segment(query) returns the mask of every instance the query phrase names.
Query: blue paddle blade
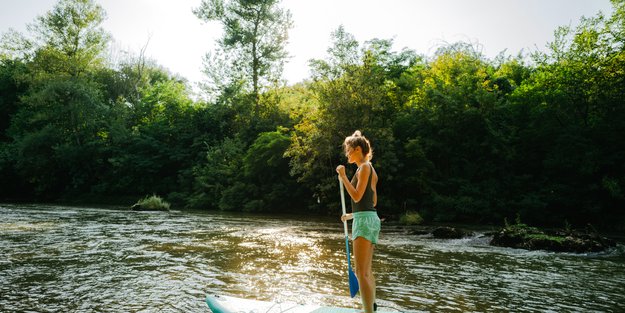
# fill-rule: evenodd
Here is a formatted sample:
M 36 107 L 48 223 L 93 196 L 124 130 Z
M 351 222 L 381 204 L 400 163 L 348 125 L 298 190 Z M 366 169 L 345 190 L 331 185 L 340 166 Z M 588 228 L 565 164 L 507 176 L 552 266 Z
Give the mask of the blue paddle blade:
M 349 284 L 350 294 L 353 299 L 359 291 L 359 286 L 357 278 L 352 270 L 351 265 L 348 269 L 349 275 L 348 273 L 349 279 Z

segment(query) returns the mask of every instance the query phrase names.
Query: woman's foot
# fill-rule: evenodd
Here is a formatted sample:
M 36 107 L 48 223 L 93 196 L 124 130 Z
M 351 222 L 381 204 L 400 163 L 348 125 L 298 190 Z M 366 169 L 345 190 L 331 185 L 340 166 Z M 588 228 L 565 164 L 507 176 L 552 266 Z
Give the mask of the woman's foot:
M 378 308 L 377 303 L 374 302 L 373 307 L 374 305 L 374 312 L 377 311 L 377 306 Z

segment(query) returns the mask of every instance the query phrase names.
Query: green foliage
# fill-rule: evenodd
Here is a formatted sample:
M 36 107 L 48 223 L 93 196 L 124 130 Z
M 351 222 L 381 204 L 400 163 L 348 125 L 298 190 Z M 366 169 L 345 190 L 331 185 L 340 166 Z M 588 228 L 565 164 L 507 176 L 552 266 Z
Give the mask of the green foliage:
M 23 103 L 18 112 L 14 114 L 9 131 L 16 154 L 15 168 L 25 180 L 37 186 L 37 191 L 41 194 L 54 193 L 68 189 L 88 190 L 88 186 L 96 180 L 93 172 L 98 164 L 91 161 L 102 145 L 101 131 L 104 125 L 103 116 L 106 112 L 106 108 L 103 104 L 99 92 L 95 86 L 85 81 L 72 79 L 61 79 L 39 84 L 39 88 L 31 88 L 29 94 L 21 98 Z
M 141 55 L 130 56 L 110 68 L 102 61 L 108 35 L 99 27 L 106 13 L 91 0 L 60 0 L 52 10 L 35 21 L 28 36 L 11 31 L 2 37 L 0 67 L 0 184 L 0 197 L 20 197 L 33 200 L 97 196 L 134 198 L 147 194 L 160 194 L 179 206 L 236 211 L 308 212 L 334 214 L 339 204 L 335 167 L 346 162 L 340 148 L 345 137 L 357 129 L 370 139 L 374 149 L 373 163 L 379 175 L 378 208 L 382 215 L 402 215 L 409 207 L 420 207 L 419 214 L 424 220 L 495 223 L 522 215 L 526 224 L 551 225 L 619 224 L 625 219 L 625 143 L 621 137 L 625 130 L 625 72 L 624 34 L 625 8 L 623 1 L 613 1 L 613 15 L 584 18 L 576 28 L 559 27 L 549 51 L 511 57 L 502 54 L 491 61 L 470 44 L 461 43 L 441 47 L 429 58 L 407 49 L 394 52 L 392 40 L 372 39 L 361 44 L 341 26 L 333 34 L 326 58 L 310 61 L 312 79 L 292 86 L 280 86 L 279 79 L 285 55 L 286 32 L 291 24 L 290 13 L 279 8 L 277 1 L 206 0 L 194 13 L 203 20 L 220 22 L 225 28 L 217 51 L 207 58 L 207 73 L 219 84 L 208 102 L 192 100 L 187 83 Z
M 189 192 L 193 179 L 191 167 L 202 159 L 200 153 L 204 148 L 203 141 L 212 139 L 204 133 L 204 129 L 215 129 L 215 136 L 219 133 L 219 123 L 209 126 L 212 120 L 205 120 L 203 115 L 204 109 L 193 107 L 192 102 L 184 85 L 174 80 L 167 80 L 148 85 L 140 91 L 141 101 L 127 110 L 128 125 L 116 125 L 117 129 L 111 132 L 110 140 L 115 143 L 111 148 L 108 160 L 110 171 L 107 175 L 111 179 L 106 179 L 110 184 L 100 184 L 99 188 L 110 193 L 134 194 L 138 193 L 155 192 L 161 194 Z
M 250 211 L 264 211 L 269 210 L 285 212 L 295 209 L 292 204 L 296 202 L 303 196 L 302 188 L 297 185 L 295 179 L 289 175 L 289 160 L 283 155 L 290 144 L 290 137 L 285 133 L 286 129 L 280 129 L 276 131 L 261 133 L 249 147 L 245 147 L 242 141 L 227 139 L 219 145 L 209 149 L 205 164 L 196 167 L 194 172 L 199 185 L 193 198 L 191 206 L 217 208 L 223 210 Z
M 4 112 L 0 116 L 0 142 L 6 142 L 11 141 L 6 132 L 10 125 L 11 121 L 10 117 L 18 111 L 21 96 L 25 94 L 28 85 L 20 81 L 20 77 L 26 72 L 26 66 L 23 62 L 5 59 L 7 60 L 0 60 L 0 94 L 2 95 L 0 98 L 0 112 Z
M 343 25 L 340 25 L 331 35 L 332 44 L 327 50 L 328 55 L 326 59 L 322 60 L 316 59 L 310 60 L 310 65 L 313 71 L 313 78 L 319 79 L 334 80 L 340 78 L 354 68 L 358 66 L 361 58 L 361 54 L 359 50 L 359 44 L 352 34 L 348 33 L 345 29 Z
M 329 50 L 328 60 L 312 60 L 315 81 L 311 85 L 312 91 L 317 95 L 319 103 L 317 110 L 311 112 L 296 126 L 292 144 L 286 154 L 291 157 L 291 173 L 298 176 L 299 181 L 314 192 L 313 198 L 323 206 L 337 207 L 335 168 L 344 157 L 340 148 L 343 139 L 357 129 L 365 130 L 364 134 L 371 140 L 376 150 L 374 160 L 377 169 L 385 173 L 387 180 L 391 182 L 397 170 L 397 156 L 395 152 L 395 140 L 393 135 L 392 124 L 398 109 L 390 95 L 394 84 L 387 80 L 388 76 L 408 67 L 413 60 L 413 55 L 407 52 L 397 53 L 390 50 L 391 41 L 375 40 L 366 43 L 358 54 L 359 59 L 355 59 L 349 54 L 358 49 L 358 43 L 341 27 L 334 34 L 333 46 Z M 385 199 L 381 199 L 381 205 L 390 205 Z
M 138 201 L 135 205 L 141 208 L 141 210 L 169 210 L 170 206 L 170 204 L 162 199 L 162 198 L 156 195 L 151 195 L 153 196 L 147 196 L 144 198 Z
M 523 112 L 526 124 L 517 141 L 520 148 L 527 152 L 526 158 L 518 164 L 535 178 L 525 186 L 531 186 L 535 199 L 539 199 L 551 211 L 553 219 L 541 219 L 536 221 L 544 223 L 556 223 L 555 218 L 567 216 L 575 223 L 595 222 L 594 217 L 603 214 L 619 214 L 618 210 L 608 209 L 620 201 L 608 195 L 617 190 L 622 183 L 620 179 L 613 180 L 604 178 L 622 176 L 622 168 L 623 146 L 618 134 L 623 131 L 625 108 L 622 104 L 623 90 L 615 85 L 624 83 L 622 74 L 623 60 L 622 39 L 612 29 L 616 20 L 622 17 L 623 7 L 615 4 L 615 12 L 610 20 L 601 15 L 583 19 L 577 28 L 562 27 L 557 30 L 549 53 L 537 53 L 533 56 L 538 65 L 528 80 L 513 93 L 512 99 Z M 537 216 L 544 206 L 530 212 L 525 216 Z
M 103 53 L 108 43 L 109 35 L 99 26 L 105 18 L 105 11 L 92 0 L 59 0 L 51 10 L 45 14 L 38 17 L 35 23 L 29 26 L 30 34 L 8 33 L 3 36 L 3 48 L 18 57 L 30 61 L 29 65 L 32 69 L 35 79 L 46 79 L 47 77 L 65 75 L 76 77 L 87 73 L 89 69 L 100 67 L 103 63 Z
M 190 206 L 198 208 L 204 208 L 228 210 L 236 210 L 242 208 L 243 203 L 237 203 L 233 205 L 236 200 L 241 198 L 233 191 L 245 189 L 243 184 L 236 184 L 241 174 L 242 158 L 245 148 L 243 144 L 240 140 L 227 138 L 220 143 L 214 146 L 209 147 L 205 157 L 205 161 L 194 167 L 193 171 L 196 182 L 194 185 L 195 192 L 190 202 Z
M 242 79 L 251 83 L 252 92 L 257 107 L 259 104 L 261 91 L 264 87 L 277 81 L 281 74 L 284 61 L 288 55 L 285 49 L 288 37 L 288 29 L 292 27 L 291 14 L 278 6 L 279 2 L 275 0 L 249 1 L 245 0 L 204 0 L 199 8 L 195 9 L 194 13 L 201 19 L 205 21 L 218 21 L 223 25 L 224 35 L 219 41 L 221 51 L 214 55 L 207 55 L 207 70 L 216 85 L 223 86 L 236 85 Z
M 423 223 L 423 219 L 417 212 L 411 211 L 409 211 L 405 213 L 400 217 L 400 223 L 406 225 L 417 225 Z
M 564 227 L 564 231 L 568 233 L 570 233 L 572 229 L 571 225 L 568 221 L 568 220 L 565 219 Z
M 256 193 L 248 193 L 252 197 L 247 207 L 254 211 L 265 210 L 270 207 L 274 210 L 283 212 L 291 210 L 298 210 L 292 206 L 302 197 L 301 188 L 295 184 L 295 179 L 289 176 L 289 161 L 284 155 L 286 150 L 290 144 L 290 138 L 286 132 L 286 129 L 278 129 L 277 131 L 261 133 L 251 146 L 248 149 L 243 160 L 243 168 L 246 176 L 251 185 L 256 186 Z M 260 201 L 257 206 L 252 205 L 253 201 Z

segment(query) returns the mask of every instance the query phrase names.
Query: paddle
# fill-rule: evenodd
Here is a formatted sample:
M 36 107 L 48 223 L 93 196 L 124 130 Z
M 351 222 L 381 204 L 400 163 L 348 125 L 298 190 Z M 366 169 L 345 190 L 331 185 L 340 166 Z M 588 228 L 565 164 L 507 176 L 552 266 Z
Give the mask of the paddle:
M 348 274 L 350 294 L 353 299 L 358 292 L 359 288 L 358 281 L 352 269 L 351 264 L 351 260 L 349 248 L 348 236 L 348 232 L 347 221 L 344 221 L 345 242 L 346 246 L 348 266 Z M 343 215 L 347 214 L 346 213 L 346 209 L 345 202 L 343 181 L 339 177 L 342 209 Z

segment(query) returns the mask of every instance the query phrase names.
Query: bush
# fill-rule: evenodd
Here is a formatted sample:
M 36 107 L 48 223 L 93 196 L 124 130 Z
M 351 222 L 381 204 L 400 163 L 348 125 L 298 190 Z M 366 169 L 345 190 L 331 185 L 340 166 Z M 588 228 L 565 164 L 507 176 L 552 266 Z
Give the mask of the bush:
M 169 210 L 170 204 L 162 199 L 162 198 L 156 195 L 147 196 L 136 203 L 132 207 L 133 210 L 158 211 L 164 211 Z
M 417 225 L 422 223 L 423 222 L 423 218 L 416 212 L 412 211 L 409 211 L 402 215 L 400 219 L 400 223 L 406 225 Z

